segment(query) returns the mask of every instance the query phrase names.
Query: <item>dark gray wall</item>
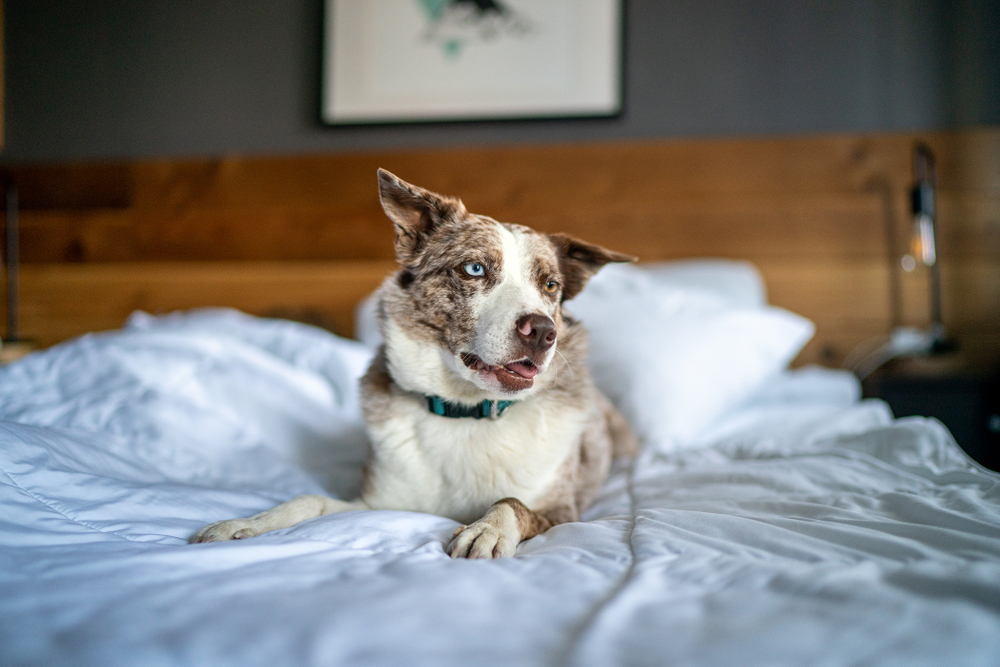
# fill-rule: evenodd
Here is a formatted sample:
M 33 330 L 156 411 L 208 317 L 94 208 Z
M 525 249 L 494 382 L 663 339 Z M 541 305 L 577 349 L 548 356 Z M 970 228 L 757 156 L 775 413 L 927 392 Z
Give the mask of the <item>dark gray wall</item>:
M 318 121 L 322 0 L 6 0 L 6 141 L 0 159 L 9 162 L 240 153 L 281 153 L 470 144 L 923 129 L 1000 123 L 1000 4 L 995 0 L 845 0 L 627 0 L 625 113 L 614 119 L 502 122 L 329 128 Z

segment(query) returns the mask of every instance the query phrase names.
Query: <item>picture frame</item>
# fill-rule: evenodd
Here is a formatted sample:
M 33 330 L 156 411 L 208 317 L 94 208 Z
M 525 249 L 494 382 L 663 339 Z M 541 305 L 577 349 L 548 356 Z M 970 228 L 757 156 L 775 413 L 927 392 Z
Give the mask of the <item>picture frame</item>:
M 329 125 L 352 124 L 614 116 L 621 112 L 622 100 L 622 0 L 325 0 L 321 119 Z

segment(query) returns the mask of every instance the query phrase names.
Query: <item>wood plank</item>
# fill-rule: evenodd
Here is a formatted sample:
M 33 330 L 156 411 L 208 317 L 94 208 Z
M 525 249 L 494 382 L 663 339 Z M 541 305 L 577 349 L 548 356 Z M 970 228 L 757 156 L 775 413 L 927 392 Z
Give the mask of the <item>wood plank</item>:
M 939 250 L 942 257 L 955 258 L 987 258 L 1000 262 L 1000 192 L 994 194 L 979 191 L 975 192 L 942 192 L 939 196 Z
M 992 179 L 974 175 L 993 168 L 991 148 L 1000 147 L 1000 131 L 990 129 L 951 133 L 855 135 L 812 137 L 604 143 L 563 145 L 501 147 L 262 158 L 227 158 L 218 160 L 141 162 L 131 165 L 136 208 L 159 208 L 165 200 L 175 208 L 283 207 L 300 205 L 357 211 L 371 206 L 374 170 L 381 166 L 397 172 L 401 177 L 442 192 L 461 195 L 471 208 L 481 210 L 543 210 L 576 202 L 581 208 L 616 203 L 631 206 L 660 203 L 682 195 L 711 198 L 719 193 L 853 193 L 872 189 L 881 178 L 900 188 L 909 186 L 911 150 L 914 140 L 926 141 L 940 156 L 943 190 L 995 189 Z
M 22 276 L 22 297 L 21 328 L 24 336 L 46 346 L 86 332 L 119 328 L 132 311 L 141 310 L 153 313 L 200 307 L 233 307 L 255 315 L 292 318 L 322 326 L 344 336 L 353 335 L 354 307 L 396 268 L 393 262 L 282 263 L 273 262 L 149 263 L 133 264 L 50 264 L 25 266 Z
M 177 214 L 108 209 L 73 211 L 26 211 L 21 215 L 24 263 L 48 263 L 61 261 L 282 260 L 392 259 L 392 226 L 375 201 L 372 211 L 355 216 L 324 209 L 196 209 Z M 721 197 L 709 202 L 683 200 L 656 207 L 602 207 L 583 212 L 570 205 L 559 210 L 539 211 L 521 216 L 494 216 L 500 219 L 525 224 L 545 232 L 568 231 L 589 240 L 636 254 L 648 260 L 705 255 L 757 258 L 773 256 L 882 256 L 885 252 L 881 202 L 869 194 L 834 197 L 739 198 Z
M 24 262 L 220 259 L 354 259 L 391 257 L 381 242 L 390 235 L 376 197 L 374 171 L 380 164 L 397 170 L 403 177 L 449 194 L 461 195 L 471 210 L 549 230 L 571 231 L 606 242 L 618 229 L 633 245 L 653 248 L 642 256 L 649 259 L 706 254 L 719 242 L 747 248 L 757 256 L 822 252 L 876 254 L 870 239 L 883 235 L 886 215 L 905 227 L 912 143 L 919 137 L 941 153 L 942 247 L 956 254 L 1000 256 L 996 222 L 1000 216 L 1000 186 L 980 172 L 994 168 L 989 147 L 1000 149 L 1000 131 L 974 131 L 958 134 L 843 136 L 830 137 L 464 149 L 373 154 L 174 161 L 144 161 L 131 164 L 66 165 L 7 167 L 5 176 L 23 184 Z
M 891 311 L 888 287 L 889 271 L 879 260 L 844 262 L 835 260 L 822 262 L 790 260 L 766 262 L 758 266 L 767 286 L 769 303 L 824 323 L 870 328 L 876 326 L 888 333 Z
M 392 259 L 392 229 L 377 203 L 367 214 L 352 217 L 324 209 L 196 210 L 177 215 L 110 209 L 70 211 L 25 211 L 21 216 L 24 262 L 47 263 L 62 261 L 279 260 Z M 754 261 L 769 257 L 841 256 L 846 258 L 885 256 L 887 241 L 883 205 L 878 197 L 866 193 L 840 196 L 721 197 L 709 202 L 682 200 L 651 208 L 598 208 L 585 212 L 567 209 L 496 218 L 527 224 L 545 232 L 568 231 L 590 240 L 651 260 L 698 256 L 740 257 Z M 947 256 L 1000 258 L 1000 200 L 941 195 L 941 254 Z M 902 196 L 896 206 L 904 207 Z

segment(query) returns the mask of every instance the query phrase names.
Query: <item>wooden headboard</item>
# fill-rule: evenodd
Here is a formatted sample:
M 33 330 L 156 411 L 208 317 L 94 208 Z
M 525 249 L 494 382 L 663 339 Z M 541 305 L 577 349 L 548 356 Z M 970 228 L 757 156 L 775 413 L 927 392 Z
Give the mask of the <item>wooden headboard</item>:
M 926 274 L 901 272 L 897 261 L 906 244 L 912 147 L 917 140 L 926 142 L 937 154 L 940 174 L 940 221 L 945 320 L 950 330 L 986 349 L 1000 348 L 1000 128 L 951 133 L 831 136 L 796 138 L 582 144 L 300 156 L 136 161 L 127 163 L 8 166 L 1 171 L 5 181 L 18 184 L 21 204 L 21 333 L 45 346 L 84 332 L 118 327 L 133 309 L 161 312 L 199 306 L 233 306 L 251 313 L 302 319 L 350 336 L 355 304 L 393 270 L 392 230 L 377 200 L 375 170 L 381 166 L 416 184 L 462 198 L 470 210 L 547 231 L 565 231 L 649 261 L 708 256 L 751 260 L 762 270 L 772 302 L 815 320 L 818 334 L 796 361 L 836 365 L 856 343 L 901 323 L 923 324 L 927 319 Z

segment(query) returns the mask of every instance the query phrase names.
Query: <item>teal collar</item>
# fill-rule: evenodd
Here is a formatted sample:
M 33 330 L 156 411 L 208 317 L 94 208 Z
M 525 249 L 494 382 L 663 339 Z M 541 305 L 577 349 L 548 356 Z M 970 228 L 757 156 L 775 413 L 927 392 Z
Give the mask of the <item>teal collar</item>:
M 431 412 L 437 415 L 450 418 L 464 418 L 469 417 L 477 419 L 497 419 L 516 401 L 501 401 L 485 400 L 471 407 L 447 401 L 438 396 L 426 396 L 428 407 Z

